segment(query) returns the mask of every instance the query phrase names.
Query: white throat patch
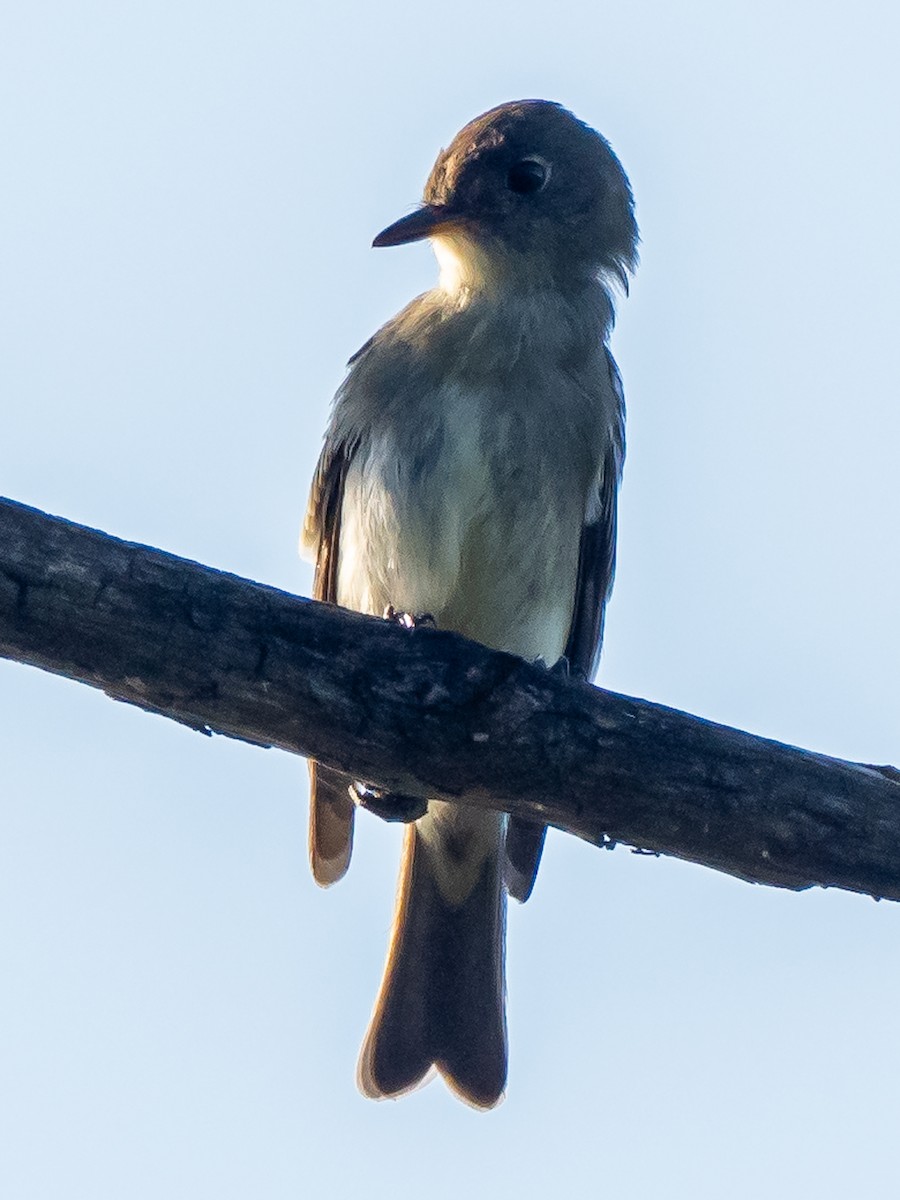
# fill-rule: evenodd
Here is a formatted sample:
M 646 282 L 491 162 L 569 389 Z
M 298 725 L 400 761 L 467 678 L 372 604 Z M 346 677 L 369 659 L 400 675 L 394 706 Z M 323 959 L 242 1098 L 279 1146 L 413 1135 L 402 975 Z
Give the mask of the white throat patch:
M 443 234 L 432 239 L 432 245 L 440 268 L 439 287 L 448 295 L 458 299 L 466 289 L 491 290 L 498 284 L 497 272 L 489 257 L 474 242 L 462 237 Z

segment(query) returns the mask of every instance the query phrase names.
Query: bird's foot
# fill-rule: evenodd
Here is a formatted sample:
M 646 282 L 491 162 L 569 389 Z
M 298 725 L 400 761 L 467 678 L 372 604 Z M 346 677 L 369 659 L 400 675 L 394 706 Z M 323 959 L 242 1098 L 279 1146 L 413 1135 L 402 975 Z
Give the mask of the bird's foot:
M 581 668 L 571 663 L 567 657 L 563 655 L 556 662 L 549 666 L 541 659 L 537 660 L 546 667 L 550 674 L 583 682 L 587 681 L 587 675 Z
M 408 612 L 396 610 L 393 605 L 388 605 L 385 609 L 383 615 L 384 619 L 407 629 L 413 629 L 427 627 L 436 628 L 436 623 L 433 615 L 429 613 L 413 614 Z
M 371 785 L 355 781 L 351 786 L 351 794 L 358 805 L 384 820 L 390 822 L 411 823 L 424 816 L 427 810 L 427 802 L 424 798 L 389 792 Z
M 411 823 L 424 816 L 427 810 L 427 799 L 387 791 L 363 782 L 354 782 L 351 786 L 351 794 L 358 805 L 384 820 L 391 822 Z M 393 605 L 388 605 L 383 612 L 383 619 L 409 630 L 426 627 L 436 627 L 434 618 L 430 613 L 415 614 L 395 609 Z

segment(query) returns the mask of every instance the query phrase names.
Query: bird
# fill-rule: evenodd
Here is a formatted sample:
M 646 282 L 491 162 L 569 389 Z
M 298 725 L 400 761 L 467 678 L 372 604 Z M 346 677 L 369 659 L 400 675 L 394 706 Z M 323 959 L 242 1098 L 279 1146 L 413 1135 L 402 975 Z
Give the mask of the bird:
M 380 328 L 351 359 L 332 408 L 310 495 L 301 544 L 315 563 L 313 598 L 413 625 L 421 617 L 487 645 L 591 678 L 597 668 L 615 566 L 617 499 L 625 451 L 623 385 L 609 346 L 617 294 L 626 292 L 637 263 L 638 232 L 630 181 L 606 139 L 555 101 L 531 99 L 500 104 L 468 123 L 436 158 L 420 206 L 381 231 L 372 245 L 386 248 L 429 239 L 439 264 L 439 281 Z M 357 1083 L 365 1097 L 402 1096 L 438 1072 L 463 1102 L 489 1110 L 505 1095 L 508 1067 L 504 958 L 507 893 L 523 902 L 532 892 L 546 831 L 537 821 L 432 800 L 394 796 L 311 761 L 310 856 L 314 879 L 324 887 L 338 880 L 349 866 L 356 806 L 406 820 L 397 901 L 384 975 L 360 1055 Z

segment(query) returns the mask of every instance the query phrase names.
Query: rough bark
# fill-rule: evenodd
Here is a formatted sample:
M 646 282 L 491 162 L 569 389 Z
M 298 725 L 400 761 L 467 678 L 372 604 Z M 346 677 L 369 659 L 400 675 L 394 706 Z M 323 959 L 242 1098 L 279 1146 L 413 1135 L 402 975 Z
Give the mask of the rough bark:
M 799 888 L 819 884 L 900 899 L 900 774 L 895 769 L 850 763 L 789 747 L 648 702 L 610 693 L 439 630 L 403 628 L 295 596 L 148 548 L 124 542 L 8 501 L 0 501 L 0 654 L 102 689 L 109 695 L 195 727 L 317 758 L 361 778 L 409 794 L 423 794 L 535 816 L 599 845 L 619 841 L 709 866 L 757 882 Z

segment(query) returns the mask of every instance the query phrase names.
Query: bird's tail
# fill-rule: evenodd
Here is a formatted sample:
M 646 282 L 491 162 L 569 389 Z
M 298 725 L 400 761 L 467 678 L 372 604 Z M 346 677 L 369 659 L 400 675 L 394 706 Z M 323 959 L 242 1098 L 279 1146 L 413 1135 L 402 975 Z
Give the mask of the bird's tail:
M 499 820 L 490 815 L 493 825 L 479 828 L 479 854 L 473 860 L 471 840 L 430 828 L 428 837 L 414 824 L 407 826 L 398 895 L 390 947 L 381 988 L 360 1057 L 358 1079 L 362 1094 L 373 1098 L 394 1097 L 417 1086 L 434 1065 L 457 1095 L 474 1107 L 491 1108 L 503 1095 L 507 1071 L 504 968 L 505 894 L 501 881 L 500 854 L 502 843 Z

